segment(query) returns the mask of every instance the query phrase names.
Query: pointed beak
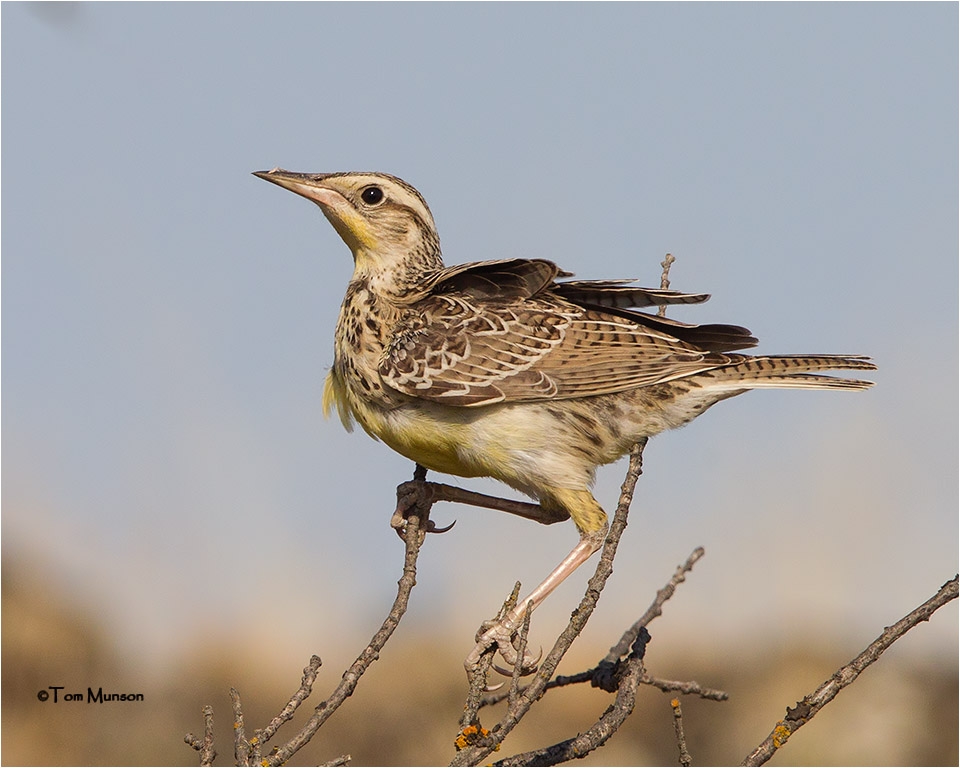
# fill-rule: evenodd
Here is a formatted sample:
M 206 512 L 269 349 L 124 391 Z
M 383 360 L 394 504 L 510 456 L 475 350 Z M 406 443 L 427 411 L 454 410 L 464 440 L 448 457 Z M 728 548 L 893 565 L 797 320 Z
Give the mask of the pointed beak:
M 253 172 L 254 175 L 304 197 L 320 205 L 326 209 L 337 208 L 345 204 L 349 205 L 348 201 L 338 192 L 321 183 L 327 174 L 311 174 L 291 172 L 276 167 L 272 170 Z
M 311 174 L 291 172 L 278 168 L 268 171 L 253 172 L 256 176 L 297 194 L 319 205 L 324 214 L 354 254 L 363 249 L 374 249 L 377 244 L 375 233 L 347 197 L 335 189 L 322 183 L 333 174 Z

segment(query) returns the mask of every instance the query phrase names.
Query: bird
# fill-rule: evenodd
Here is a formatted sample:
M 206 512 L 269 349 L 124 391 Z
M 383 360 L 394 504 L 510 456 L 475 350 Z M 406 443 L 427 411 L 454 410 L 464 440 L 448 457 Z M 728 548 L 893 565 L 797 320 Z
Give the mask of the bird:
M 876 370 L 868 357 L 857 355 L 748 355 L 741 353 L 759 342 L 745 327 L 723 324 L 693 325 L 641 310 L 673 304 L 700 304 L 710 295 L 638 287 L 633 280 L 572 280 L 573 275 L 544 258 L 506 258 L 444 266 L 435 221 L 422 194 L 401 178 L 380 172 L 299 173 L 278 168 L 253 174 L 316 203 L 353 254 L 354 267 L 336 325 L 333 362 L 323 389 L 323 412 L 336 411 L 348 431 L 356 422 L 371 436 L 427 469 L 460 477 L 492 477 L 536 500 L 534 505 L 504 500 L 487 504 L 546 523 L 572 519 L 580 535 L 576 546 L 530 594 L 480 634 L 465 663 L 469 672 L 494 645 L 507 663 L 534 670 L 536 659 L 519 658 L 512 641 L 527 611 L 536 608 L 558 585 L 600 548 L 608 530 L 607 515 L 590 490 L 598 467 L 616 461 L 643 439 L 686 424 L 720 401 L 760 387 L 862 391 L 874 382 L 822 375 L 827 370 Z

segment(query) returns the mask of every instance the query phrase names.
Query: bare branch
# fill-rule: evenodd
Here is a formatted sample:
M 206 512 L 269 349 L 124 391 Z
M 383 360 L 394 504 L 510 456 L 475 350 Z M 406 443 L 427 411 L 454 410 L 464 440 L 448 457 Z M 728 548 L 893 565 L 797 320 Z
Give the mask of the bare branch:
M 204 721 L 204 735 L 202 739 L 196 737 L 191 733 L 187 733 L 184 738 L 185 742 L 200 753 L 200 766 L 212 766 L 217 754 L 214 748 L 213 723 L 213 708 L 209 705 L 205 705 L 202 709 Z
M 670 286 L 669 273 L 672 265 L 676 259 L 669 253 L 667 253 L 663 262 L 661 262 L 662 272 L 660 289 L 667 290 Z M 657 315 L 661 317 L 665 316 L 666 309 L 666 305 L 662 304 L 658 309 Z
M 520 629 L 519 634 L 517 651 L 518 655 L 517 660 L 513 667 L 510 684 L 508 691 L 508 698 L 510 707 L 515 707 L 520 688 L 520 681 L 523 670 L 523 664 L 527 647 L 532 608 L 532 603 L 528 603 Z
M 429 513 L 429 505 L 425 510 L 418 506 L 407 515 L 405 533 L 405 553 L 403 573 L 398 583 L 398 593 L 389 614 L 371 641 L 347 671 L 331 696 L 316 707 L 312 716 L 297 734 L 263 761 L 267 765 L 279 765 L 287 762 L 291 756 L 308 743 L 316 732 L 353 692 L 360 678 L 373 662 L 379 658 L 379 653 L 395 630 L 407 608 L 410 594 L 416 583 L 416 561 L 424 539 Z
M 644 673 L 640 683 L 653 686 L 666 693 L 680 693 L 686 695 L 695 695 L 705 699 L 717 701 L 725 701 L 729 699 L 729 694 L 721 690 L 706 688 L 695 681 L 673 681 L 656 678 Z
M 657 592 L 656 598 L 646 611 L 624 634 L 616 645 L 612 647 L 604 660 L 610 662 L 614 662 L 625 654 L 634 641 L 642 627 L 646 627 L 655 618 L 662 615 L 663 606 L 673 595 L 678 585 L 684 582 L 686 574 L 690 572 L 695 564 L 705 555 L 704 547 L 697 547 L 682 565 L 678 566 L 677 570 L 665 586 Z
M 614 703 L 609 707 L 591 728 L 576 737 L 545 748 L 518 754 L 495 763 L 496 766 L 522 766 L 529 765 L 548 766 L 583 757 L 604 744 L 620 727 L 624 721 L 633 711 L 636 699 L 636 693 L 643 670 L 643 656 L 650 637 L 644 628 L 640 634 L 623 668 Z
M 692 758 L 689 753 L 687 747 L 683 727 L 682 713 L 679 699 L 675 698 L 670 702 L 673 709 L 675 734 L 679 752 L 679 763 L 685 768 L 689 768 L 692 764 Z
M 319 656 L 313 654 L 308 665 L 304 668 L 300 688 L 293 694 L 288 702 L 280 712 L 270 722 L 264 729 L 258 729 L 255 733 L 256 745 L 259 751 L 275 734 L 284 723 L 292 719 L 299 705 L 310 696 L 322 662 Z
M 234 716 L 234 752 L 236 765 L 242 766 L 247 764 L 248 758 L 250 751 L 250 744 L 246 741 L 244 718 L 239 692 L 234 687 L 230 687 L 230 694 Z
M 797 730 L 811 719 L 843 689 L 852 683 L 866 667 L 875 662 L 885 650 L 920 622 L 927 621 L 935 611 L 958 596 L 958 580 L 956 575 L 952 580 L 943 585 L 935 595 L 893 625 L 884 629 L 883 633 L 860 654 L 836 672 L 812 693 L 806 696 L 794 707 L 787 709 L 786 718 L 778 722 L 774 729 L 762 743 L 747 756 L 741 764 L 748 766 L 758 766 L 764 764 Z

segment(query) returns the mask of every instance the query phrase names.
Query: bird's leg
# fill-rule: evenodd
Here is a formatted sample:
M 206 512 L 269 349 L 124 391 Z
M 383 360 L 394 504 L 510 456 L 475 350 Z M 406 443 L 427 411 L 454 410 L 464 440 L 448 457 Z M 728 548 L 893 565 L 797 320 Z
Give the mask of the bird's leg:
M 551 524 L 569 519 L 569 513 L 561 509 L 549 509 L 533 503 L 505 499 L 475 492 L 444 484 L 427 482 L 425 469 L 418 464 L 413 480 L 401 484 L 397 489 L 397 507 L 391 520 L 391 526 L 395 528 L 401 536 L 407 514 L 418 504 L 431 505 L 438 501 L 455 502 L 507 512 L 544 524 Z M 434 527 L 431 521 L 428 532 L 442 533 L 450 529 L 453 524 L 442 529 Z
M 477 667 L 481 656 L 495 644 L 508 665 L 517 666 L 519 656 L 511 641 L 527 611 L 535 609 L 544 599 L 597 550 L 602 546 L 608 527 L 606 514 L 588 489 L 550 488 L 541 499 L 543 507 L 559 510 L 573 518 L 580 534 L 580 542 L 543 581 L 524 599 L 516 604 L 506 616 L 491 626 L 483 628 L 477 638 L 477 644 L 464 661 L 469 677 Z M 539 660 L 526 655 L 518 663 L 527 674 L 535 670 Z
M 445 501 L 456 502 L 506 512 L 547 525 L 563 521 L 569 519 L 569 514 L 564 511 L 546 509 L 538 504 L 501 498 L 471 491 L 450 485 L 435 483 L 427 483 L 432 489 L 434 501 Z
M 527 610 L 533 610 L 557 587 L 584 562 L 601 547 L 607 531 L 605 523 L 603 528 L 589 532 L 581 532 L 580 542 L 561 562 L 526 598 L 521 601 L 502 619 L 484 631 L 477 637 L 477 644 L 467 657 L 464 664 L 469 674 L 475 670 L 483 653 L 495 644 L 507 663 L 512 666 L 518 662 L 518 654 L 512 643 L 513 636 L 517 631 Z M 539 660 L 527 655 L 521 662 L 522 668 L 529 672 L 535 670 Z

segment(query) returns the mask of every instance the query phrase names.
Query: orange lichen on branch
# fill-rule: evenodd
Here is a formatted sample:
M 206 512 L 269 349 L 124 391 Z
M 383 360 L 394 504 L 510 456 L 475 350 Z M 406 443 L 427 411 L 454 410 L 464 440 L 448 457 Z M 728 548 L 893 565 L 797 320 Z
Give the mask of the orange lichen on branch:
M 490 734 L 489 730 L 478 725 L 468 725 L 458 735 L 454 743 L 457 750 L 460 751 L 474 745 L 481 739 Z M 501 745 L 497 745 L 493 751 L 499 751 Z
M 781 721 L 774 730 L 773 738 L 774 746 L 779 749 L 789 738 L 792 732 L 790 728 Z

